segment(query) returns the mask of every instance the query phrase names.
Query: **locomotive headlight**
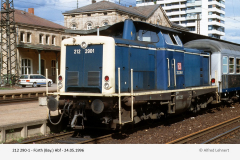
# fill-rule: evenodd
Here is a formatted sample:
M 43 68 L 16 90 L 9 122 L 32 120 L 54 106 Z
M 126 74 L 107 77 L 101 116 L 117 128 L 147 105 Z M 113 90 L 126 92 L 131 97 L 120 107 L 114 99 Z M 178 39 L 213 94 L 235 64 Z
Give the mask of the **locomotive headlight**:
M 87 48 L 87 43 L 83 41 L 81 44 L 81 46 L 83 49 Z
M 104 88 L 108 90 L 109 89 L 110 89 L 109 83 L 105 83 L 104 86 Z
M 58 87 L 60 90 L 63 86 L 61 82 L 59 84 L 58 82 Z

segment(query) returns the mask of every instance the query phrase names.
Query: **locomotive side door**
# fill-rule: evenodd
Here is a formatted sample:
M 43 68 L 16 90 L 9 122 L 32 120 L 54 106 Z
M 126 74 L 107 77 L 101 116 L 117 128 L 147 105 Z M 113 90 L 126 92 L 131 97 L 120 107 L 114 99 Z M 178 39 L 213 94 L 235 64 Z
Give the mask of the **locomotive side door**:
M 184 88 L 184 76 L 183 72 L 184 64 L 184 53 L 172 51 L 166 51 L 167 53 L 167 59 L 166 57 L 167 62 L 167 66 L 168 84 L 168 89 L 179 89 Z
M 184 52 L 175 52 L 177 51 L 173 52 L 173 66 L 175 67 L 174 70 L 174 83 L 175 89 L 180 89 L 185 88 L 184 79 Z
M 166 57 L 167 63 L 167 69 L 168 89 L 170 89 L 170 90 L 175 88 L 174 73 L 175 68 L 174 70 L 174 65 L 173 52 L 171 51 L 166 51 L 166 55 L 167 59 Z

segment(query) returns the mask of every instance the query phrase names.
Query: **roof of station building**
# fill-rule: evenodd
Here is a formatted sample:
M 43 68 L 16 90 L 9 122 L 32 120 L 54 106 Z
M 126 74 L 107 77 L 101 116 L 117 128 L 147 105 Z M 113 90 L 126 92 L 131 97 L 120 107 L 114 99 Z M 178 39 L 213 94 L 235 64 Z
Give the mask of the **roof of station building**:
M 14 13 L 14 17 L 16 24 L 35 25 L 33 26 L 45 27 L 55 29 L 67 29 L 67 28 L 61 25 L 45 19 L 37 16 L 31 13 L 28 13 L 28 12 L 16 9 L 13 11 L 15 11 Z M 0 16 L 1 18 L 1 14 L 0 12 Z
M 76 9 L 65 12 L 63 14 L 83 13 L 87 12 L 112 10 L 116 10 L 124 12 L 138 16 L 144 18 L 149 18 L 160 6 L 160 4 L 154 5 L 143 6 L 133 7 L 127 7 L 116 4 L 111 2 L 105 1 L 102 1 L 95 3 Z

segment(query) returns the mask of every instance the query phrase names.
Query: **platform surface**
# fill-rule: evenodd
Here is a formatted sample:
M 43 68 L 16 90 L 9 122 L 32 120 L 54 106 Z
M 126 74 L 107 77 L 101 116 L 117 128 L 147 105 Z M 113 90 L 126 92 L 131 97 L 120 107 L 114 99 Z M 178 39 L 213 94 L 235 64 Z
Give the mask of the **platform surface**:
M 39 102 L 37 101 L 31 101 L 29 102 L 23 102 L 4 104 L 0 104 L 0 128 L 4 126 L 13 125 L 21 123 L 27 123 L 32 121 L 36 121 L 47 120 L 48 118 L 49 111 L 47 107 L 48 106 L 39 106 Z M 0 94 L 11 94 L 18 93 L 31 92 L 33 93 L 39 91 L 46 91 L 46 87 L 44 86 L 40 86 L 42 87 L 37 87 L 35 88 L 31 87 L 27 87 L 19 89 L 9 90 L 0 90 Z M 49 86 L 49 91 L 56 91 L 56 84 L 53 84 L 50 88 Z M 59 114 L 56 112 L 51 112 L 52 117 Z

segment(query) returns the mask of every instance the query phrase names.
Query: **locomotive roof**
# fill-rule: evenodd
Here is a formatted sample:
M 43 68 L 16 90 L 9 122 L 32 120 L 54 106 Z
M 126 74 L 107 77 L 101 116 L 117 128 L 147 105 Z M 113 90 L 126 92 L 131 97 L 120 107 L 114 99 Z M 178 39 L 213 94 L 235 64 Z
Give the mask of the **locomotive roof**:
M 222 42 L 214 40 L 206 39 L 198 39 L 200 40 L 195 40 L 188 42 L 185 45 L 184 43 L 184 47 L 192 48 L 196 48 L 201 49 L 205 51 L 211 51 L 212 53 L 217 52 L 219 52 L 227 54 L 240 54 L 240 45 L 236 45 L 229 43 Z

